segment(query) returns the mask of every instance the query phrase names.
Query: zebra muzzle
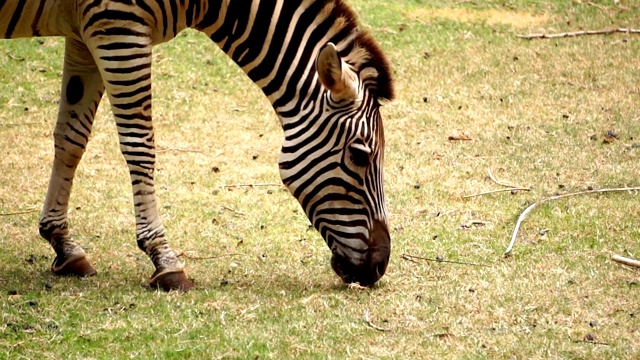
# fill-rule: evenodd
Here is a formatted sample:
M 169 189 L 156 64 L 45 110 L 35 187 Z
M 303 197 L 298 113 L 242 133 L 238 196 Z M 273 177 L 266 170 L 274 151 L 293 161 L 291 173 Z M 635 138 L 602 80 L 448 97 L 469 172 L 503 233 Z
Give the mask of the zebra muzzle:
M 370 245 L 364 257 L 350 258 L 334 250 L 331 260 L 331 265 L 335 273 L 346 283 L 357 283 L 363 286 L 372 286 L 385 274 L 390 256 L 390 237 L 386 226 L 381 223 L 376 221 L 373 228 L 369 233 L 370 237 Z

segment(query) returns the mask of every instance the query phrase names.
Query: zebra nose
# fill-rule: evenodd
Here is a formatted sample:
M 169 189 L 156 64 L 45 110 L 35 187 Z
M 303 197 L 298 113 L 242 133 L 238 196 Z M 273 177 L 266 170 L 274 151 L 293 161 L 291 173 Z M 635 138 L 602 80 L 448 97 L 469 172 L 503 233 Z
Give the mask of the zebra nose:
M 384 224 L 377 222 L 369 233 L 370 237 L 369 241 L 370 245 L 364 258 L 355 259 L 351 259 L 335 251 L 331 260 L 332 268 L 341 279 L 346 283 L 358 283 L 362 286 L 370 286 L 374 284 L 385 274 L 389 260 L 390 254 L 390 237 L 387 228 Z

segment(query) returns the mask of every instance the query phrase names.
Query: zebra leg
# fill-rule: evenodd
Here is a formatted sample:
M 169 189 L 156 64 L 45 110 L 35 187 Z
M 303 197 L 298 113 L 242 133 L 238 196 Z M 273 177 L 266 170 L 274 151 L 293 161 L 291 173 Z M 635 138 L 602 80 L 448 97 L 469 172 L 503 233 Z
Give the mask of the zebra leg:
M 154 183 L 155 155 L 155 146 L 152 122 L 151 85 L 151 44 L 145 44 L 146 38 L 139 36 L 131 38 L 123 37 L 116 42 L 112 39 L 96 38 L 89 40 L 89 46 L 93 49 L 94 57 L 101 71 L 111 104 L 118 132 L 121 151 L 129 168 L 132 186 L 136 223 L 136 234 L 138 247 L 150 257 L 156 269 L 150 280 L 149 285 L 154 288 L 161 288 L 166 291 L 175 290 L 187 291 L 193 287 L 183 272 L 184 266 L 168 244 L 162 224 L 158 214 Z
M 90 135 L 94 116 L 103 93 L 104 88 L 100 74 L 86 46 L 80 42 L 68 38 L 66 42 L 61 95 L 58 117 L 54 132 L 55 155 L 47 194 L 39 222 L 39 234 L 48 241 L 56 253 L 56 257 L 50 269 L 57 275 L 90 276 L 96 274 L 95 270 L 86 259 L 84 251 L 69 236 L 67 212 L 70 194 L 75 172 L 83 154 Z

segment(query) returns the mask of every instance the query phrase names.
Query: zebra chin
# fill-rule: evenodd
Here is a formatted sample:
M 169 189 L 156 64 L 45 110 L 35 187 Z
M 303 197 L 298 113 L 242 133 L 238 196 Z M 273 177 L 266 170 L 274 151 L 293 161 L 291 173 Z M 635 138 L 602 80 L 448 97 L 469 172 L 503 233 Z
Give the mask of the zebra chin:
M 357 257 L 351 258 L 335 250 L 332 251 L 331 264 L 332 268 L 337 275 L 347 284 L 356 283 L 366 287 L 374 285 L 385 273 L 390 257 L 390 238 L 388 229 L 382 222 L 375 221 L 373 228 L 370 231 L 369 246 L 364 254 L 358 254 Z

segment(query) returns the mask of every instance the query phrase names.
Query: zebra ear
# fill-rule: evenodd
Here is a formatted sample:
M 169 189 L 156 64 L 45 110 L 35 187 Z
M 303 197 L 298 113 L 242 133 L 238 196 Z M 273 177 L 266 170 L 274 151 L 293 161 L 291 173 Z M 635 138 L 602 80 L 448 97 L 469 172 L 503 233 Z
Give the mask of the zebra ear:
M 356 98 L 355 83 L 353 77 L 356 76 L 341 59 L 338 54 L 335 45 L 331 43 L 326 43 L 321 49 L 316 60 L 317 72 L 322 85 L 330 91 L 334 97 L 340 100 L 352 100 Z

